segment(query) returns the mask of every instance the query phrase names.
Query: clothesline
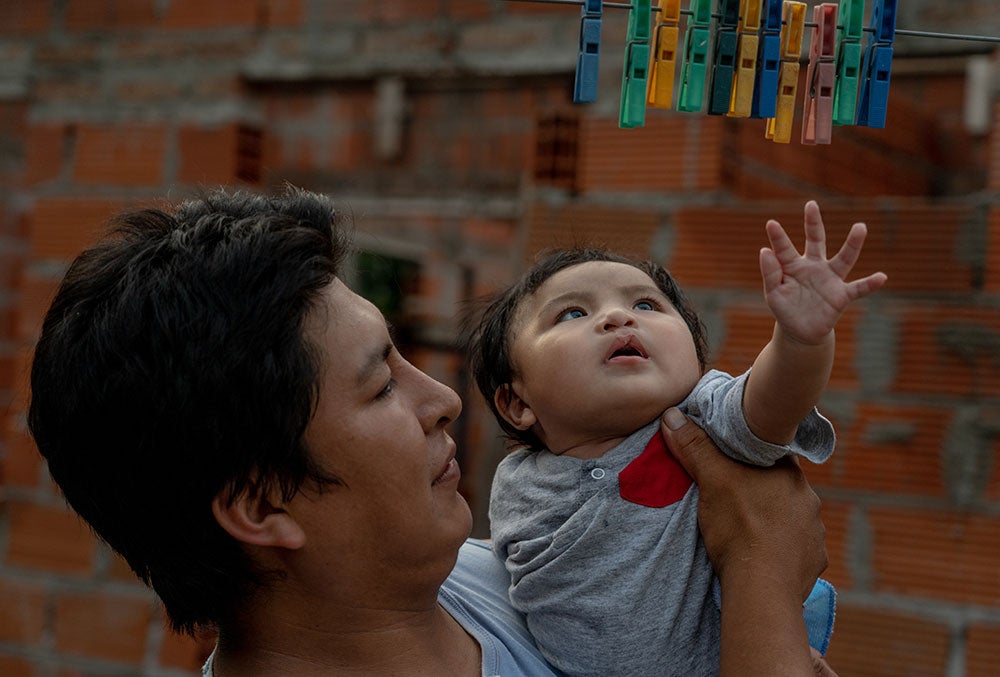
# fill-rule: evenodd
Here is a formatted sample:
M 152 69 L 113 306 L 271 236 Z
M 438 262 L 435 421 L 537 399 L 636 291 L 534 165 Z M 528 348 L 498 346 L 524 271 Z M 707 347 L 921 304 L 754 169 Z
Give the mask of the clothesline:
M 970 41 L 988 43 L 1000 43 L 1000 36 L 989 36 L 955 33 L 948 33 L 896 28 L 895 33 L 900 35 L 925 38 Z M 508 1 L 559 4 L 582 6 L 584 0 L 506 0 Z M 633 9 L 633 4 L 621 2 L 603 2 L 603 7 L 615 9 Z M 809 27 L 816 27 L 816 23 L 807 21 L 805 25 Z M 681 13 L 687 15 L 692 14 L 691 10 L 682 9 Z M 863 27 L 864 32 L 874 32 L 873 28 Z M 660 12 L 659 7 L 652 7 L 651 12 Z M 713 18 L 719 18 L 722 16 L 713 13 Z

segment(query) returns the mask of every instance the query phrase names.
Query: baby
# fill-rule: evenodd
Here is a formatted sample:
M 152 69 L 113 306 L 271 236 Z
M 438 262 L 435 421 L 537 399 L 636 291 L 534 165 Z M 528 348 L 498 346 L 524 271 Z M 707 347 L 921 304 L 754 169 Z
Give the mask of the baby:
M 479 387 L 508 437 L 519 447 L 499 464 L 492 489 L 490 515 L 494 549 L 511 574 L 510 595 L 547 658 L 559 669 L 571 675 L 712 675 L 718 673 L 720 616 L 716 582 L 697 527 L 697 488 L 667 450 L 657 428 L 660 414 L 675 405 L 703 426 L 726 454 L 746 462 L 766 466 L 791 453 L 821 463 L 834 451 L 833 426 L 814 409 L 829 377 L 833 361 L 835 324 L 849 303 L 879 289 L 887 279 L 881 272 L 846 283 L 866 236 L 865 224 L 855 223 L 839 253 L 827 260 L 824 227 L 816 202 L 805 204 L 805 252 L 800 254 L 776 220 L 765 224 L 770 246 L 759 252 L 765 299 L 776 320 L 773 335 L 747 372 L 737 377 L 706 368 L 706 341 L 701 323 L 668 272 L 654 263 L 638 262 L 604 250 L 564 250 L 545 257 L 487 307 L 470 340 L 470 360 Z M 832 590 L 821 580 L 814 594 L 829 593 L 817 627 L 809 627 L 811 643 L 824 652 L 832 625 Z

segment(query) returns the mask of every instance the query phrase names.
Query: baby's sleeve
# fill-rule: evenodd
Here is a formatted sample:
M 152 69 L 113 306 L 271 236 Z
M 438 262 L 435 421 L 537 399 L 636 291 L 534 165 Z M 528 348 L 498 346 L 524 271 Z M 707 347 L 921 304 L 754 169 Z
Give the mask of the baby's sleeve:
M 702 426 L 723 452 L 734 459 L 760 466 L 770 466 L 782 457 L 792 454 L 801 456 L 814 463 L 822 463 L 830 457 L 835 447 L 835 434 L 832 424 L 815 408 L 799 423 L 794 440 L 788 445 L 774 444 L 760 439 L 749 429 L 743 414 L 742 401 L 749 370 L 737 378 L 717 370 L 710 370 L 701 379 L 680 407 L 689 417 Z

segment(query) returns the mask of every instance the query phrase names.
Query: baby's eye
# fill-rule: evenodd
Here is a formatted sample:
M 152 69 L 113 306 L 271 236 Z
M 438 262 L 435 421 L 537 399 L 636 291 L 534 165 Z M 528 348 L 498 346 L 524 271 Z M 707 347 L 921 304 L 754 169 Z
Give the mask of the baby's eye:
M 655 305 L 649 301 L 643 300 L 635 303 L 633 308 L 637 310 L 652 311 L 657 309 Z
M 561 322 L 565 321 L 579 318 L 584 316 L 585 314 L 581 309 L 575 308 L 573 309 L 569 309 L 565 311 L 558 317 L 557 322 Z

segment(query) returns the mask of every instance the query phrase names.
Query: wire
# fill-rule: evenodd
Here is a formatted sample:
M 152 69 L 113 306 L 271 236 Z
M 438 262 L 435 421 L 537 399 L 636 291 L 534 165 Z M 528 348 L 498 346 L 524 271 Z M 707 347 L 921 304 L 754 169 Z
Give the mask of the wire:
M 1000 43 L 1000 36 L 989 36 L 965 34 L 946 33 L 904 29 L 896 28 L 895 33 L 899 35 L 927 38 L 970 41 L 989 43 Z M 509 1 L 572 5 L 580 6 L 584 4 L 584 0 L 506 0 Z M 603 7 L 615 9 L 633 9 L 634 7 L 631 3 L 623 2 L 602 2 Z M 687 15 L 694 14 L 690 9 L 682 9 L 681 13 Z M 817 23 L 808 21 L 804 23 L 808 27 L 816 27 Z M 875 32 L 874 28 L 864 27 L 865 32 Z M 651 11 L 656 12 L 660 11 L 660 7 L 651 7 Z M 713 18 L 720 18 L 721 15 L 713 13 Z

